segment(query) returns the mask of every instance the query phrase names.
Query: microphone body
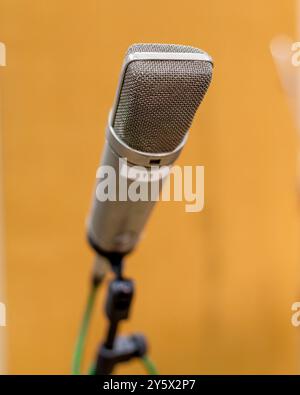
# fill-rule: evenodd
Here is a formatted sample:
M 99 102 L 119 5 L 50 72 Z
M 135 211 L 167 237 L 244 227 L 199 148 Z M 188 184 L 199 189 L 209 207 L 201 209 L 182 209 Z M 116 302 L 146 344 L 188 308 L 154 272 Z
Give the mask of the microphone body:
M 195 113 L 207 90 L 211 79 L 212 69 L 212 60 L 205 52 L 191 47 L 162 44 L 136 44 L 129 48 L 123 65 L 114 105 L 110 114 L 107 127 L 105 147 L 98 174 L 92 208 L 88 222 L 88 238 L 91 245 L 98 253 L 104 255 L 115 253 L 123 255 L 129 253 L 136 245 L 159 195 L 163 182 L 168 175 L 168 170 L 180 153 L 187 140 L 188 130 Z M 115 171 L 115 199 L 102 201 L 101 196 L 97 196 L 97 191 L 108 166 Z M 147 183 L 148 199 L 134 201 L 128 197 L 128 192 L 138 178 L 140 182 Z M 155 199 L 150 198 L 150 192 L 156 182 Z M 126 162 L 119 160 L 126 157 Z M 136 166 L 142 167 L 141 171 Z

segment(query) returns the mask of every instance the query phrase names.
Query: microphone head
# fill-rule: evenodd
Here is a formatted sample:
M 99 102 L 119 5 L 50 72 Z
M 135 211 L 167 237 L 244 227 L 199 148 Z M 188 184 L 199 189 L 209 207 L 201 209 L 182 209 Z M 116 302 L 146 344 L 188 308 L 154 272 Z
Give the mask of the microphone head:
M 135 150 L 142 152 L 160 154 L 174 151 L 183 141 L 190 127 L 198 107 L 203 99 L 211 82 L 213 65 L 210 57 L 202 50 L 189 46 L 166 44 L 135 44 L 130 46 L 127 52 L 116 98 L 111 117 L 111 124 L 116 134 L 126 145 Z

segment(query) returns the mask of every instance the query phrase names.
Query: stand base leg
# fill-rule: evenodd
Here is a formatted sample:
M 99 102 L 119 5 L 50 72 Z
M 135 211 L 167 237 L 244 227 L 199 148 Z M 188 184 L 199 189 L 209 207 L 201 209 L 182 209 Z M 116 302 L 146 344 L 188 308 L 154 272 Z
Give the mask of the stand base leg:
M 112 373 L 116 364 L 129 361 L 134 358 L 140 358 L 147 354 L 147 345 L 146 340 L 144 336 L 139 334 L 135 334 L 130 336 L 121 336 L 116 338 L 115 343 L 113 348 L 107 348 L 104 344 L 100 347 L 97 358 L 95 372 L 96 375 L 107 375 Z

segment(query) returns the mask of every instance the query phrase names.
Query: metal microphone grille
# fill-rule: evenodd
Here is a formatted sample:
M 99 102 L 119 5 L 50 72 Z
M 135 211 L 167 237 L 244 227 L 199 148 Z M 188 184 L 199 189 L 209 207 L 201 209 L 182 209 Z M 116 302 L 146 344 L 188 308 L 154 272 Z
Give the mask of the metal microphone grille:
M 203 53 L 205 52 L 197 48 L 190 46 L 181 45 L 173 44 L 166 44 L 148 43 L 140 44 L 142 43 L 138 44 L 134 44 L 130 46 L 127 50 L 126 56 L 133 53 L 138 52 L 149 52 L 178 53 Z
M 116 105 L 116 109 L 112 121 L 112 125 L 116 134 L 130 147 L 136 150 L 149 153 L 163 153 L 173 151 L 182 141 L 189 129 L 197 109 L 205 95 L 210 83 L 212 75 L 212 65 L 210 61 L 179 60 L 139 60 L 131 62 L 127 68 Z M 138 52 L 187 53 L 204 53 L 200 50 L 189 46 L 167 44 L 135 44 L 128 49 L 127 55 Z

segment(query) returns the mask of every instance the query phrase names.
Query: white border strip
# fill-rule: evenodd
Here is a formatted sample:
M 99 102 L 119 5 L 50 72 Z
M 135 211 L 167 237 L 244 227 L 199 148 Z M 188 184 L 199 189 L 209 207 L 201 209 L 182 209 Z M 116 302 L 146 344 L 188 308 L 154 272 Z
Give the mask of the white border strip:
M 2 313 L 5 313 L 5 305 L 2 304 L 5 303 L 5 251 L 4 244 L 5 246 L 4 225 L 5 218 L 4 207 L 4 199 L 3 166 L 3 137 L 2 114 L 2 96 L 1 85 L 0 88 L 0 301 L 2 309 L 1 308 Z M 4 327 L 0 327 L 0 374 L 5 374 L 7 370 L 7 329 Z M 5 60 L 3 66 L 6 66 Z M 4 321 L 6 321 L 6 317 L 4 317 Z M 2 320 L 1 320 L 3 325 L 3 318 Z M 2 71 L 0 67 L 0 72 Z
M 295 9 L 296 7 L 295 14 L 295 18 L 296 18 L 295 22 L 296 26 L 295 27 L 296 37 L 296 41 L 300 41 L 300 0 L 296 0 Z M 296 82 L 297 86 L 296 93 L 296 104 L 297 110 L 299 113 L 300 109 L 299 105 L 300 103 L 300 75 L 299 70 L 297 74 L 296 72 Z M 299 121 L 298 126 L 300 125 L 300 121 Z M 298 118 L 299 119 L 299 115 Z

